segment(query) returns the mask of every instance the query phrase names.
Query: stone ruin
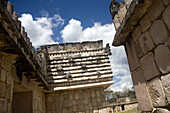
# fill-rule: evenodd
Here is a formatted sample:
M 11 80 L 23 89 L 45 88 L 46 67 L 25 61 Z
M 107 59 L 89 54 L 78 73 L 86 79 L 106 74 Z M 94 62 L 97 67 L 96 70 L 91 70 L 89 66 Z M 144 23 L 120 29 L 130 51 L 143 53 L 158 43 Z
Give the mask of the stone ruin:
M 113 45 L 118 46 L 124 45 L 126 52 L 130 69 L 135 90 L 138 102 L 140 108 L 143 113 L 170 113 L 170 0 L 125 0 L 119 4 L 113 0 L 110 6 L 110 10 L 115 27 L 116 31 L 114 38 Z
M 67 43 L 61 44 L 47 45 L 41 46 L 36 52 L 29 38 L 26 33 L 24 27 L 22 27 L 16 12 L 14 12 L 14 6 L 7 0 L 0 0 L 0 113 L 112 113 L 112 110 L 106 106 L 105 98 L 104 93 L 104 89 L 113 84 L 112 77 L 113 77 L 108 56 L 111 55 L 109 45 L 103 46 L 102 41 L 86 42 L 78 43 Z
M 132 98 L 134 99 L 127 97 L 123 97 L 125 98 L 120 98 L 115 102 L 109 104 L 106 106 L 110 106 L 113 110 L 113 112 L 119 112 L 132 110 L 136 110 L 136 112 L 139 112 L 138 103 L 136 98 Z

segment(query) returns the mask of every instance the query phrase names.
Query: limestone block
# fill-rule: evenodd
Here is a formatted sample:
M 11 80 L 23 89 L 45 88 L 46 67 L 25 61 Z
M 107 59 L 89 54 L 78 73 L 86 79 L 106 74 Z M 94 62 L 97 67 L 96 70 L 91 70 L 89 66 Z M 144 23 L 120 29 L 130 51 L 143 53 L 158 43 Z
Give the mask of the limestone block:
M 131 38 L 125 42 L 126 53 L 128 58 L 128 62 L 130 67 L 130 70 L 133 71 L 136 69 L 140 66 L 138 57 L 137 56 L 136 50 L 134 44 L 133 40 Z
M 12 113 L 11 103 L 8 103 L 7 112 L 8 113 Z
M 6 82 L 7 84 L 11 84 L 12 78 L 11 73 L 7 72 L 6 75 Z
M 170 36 L 168 39 L 164 44 L 166 46 L 170 48 Z
M 6 74 L 7 72 L 3 69 L 1 68 L 0 81 L 5 82 L 6 80 Z
M 15 12 L 13 12 L 13 20 L 17 22 L 18 20 L 18 14 Z
M 153 79 L 152 80 L 147 82 L 147 84 L 150 96 L 154 107 L 161 107 L 166 106 L 165 102 L 166 104 L 165 94 L 163 90 L 162 84 L 160 79 L 158 77 Z
M 151 27 L 150 32 L 153 40 L 156 45 L 157 45 L 166 41 L 168 37 L 168 32 L 163 21 L 161 20 L 157 20 Z
M 13 15 L 14 7 L 9 1 L 7 4 L 7 10 L 12 18 Z
M 169 48 L 163 45 L 159 45 L 155 50 L 155 59 L 158 67 L 160 71 L 164 74 L 170 72 L 170 52 Z
M 140 23 L 140 25 L 142 32 L 144 32 L 151 26 L 151 22 L 149 17 L 150 16 L 146 14 L 139 23 Z
M 170 113 L 170 111 L 168 109 L 164 108 L 157 108 L 156 111 L 156 113 Z
M 169 30 L 170 30 L 170 4 L 165 10 L 163 13 L 163 19 Z M 169 1 L 170 3 L 170 0 L 168 0 Z
M 11 29 L 8 27 L 7 31 L 10 37 L 12 37 L 12 29 Z
M 76 100 L 79 99 L 79 93 L 77 93 L 76 92 L 75 97 Z
M 95 92 L 94 90 L 91 90 L 91 97 L 96 97 Z
M 120 9 L 118 11 L 118 15 L 120 24 L 121 24 L 125 16 L 127 11 L 125 5 L 123 4 L 121 4 Z
M 96 92 L 96 96 L 99 97 L 100 97 L 100 91 L 97 90 Z
M 165 94 L 166 97 L 169 104 L 170 104 L 170 74 L 168 74 L 163 76 L 162 75 L 161 79 L 163 86 Z
M 145 56 L 141 58 L 140 62 L 143 70 L 144 71 L 144 75 L 146 80 L 149 80 L 159 75 L 160 73 L 157 68 L 154 60 L 154 56 L 150 51 L 149 53 L 145 55 Z
M 160 16 L 162 12 L 165 8 L 165 6 L 163 4 L 162 0 L 154 0 L 152 4 L 148 9 L 149 14 L 151 21 L 155 20 L 156 19 Z
M 5 97 L 6 99 L 10 99 L 11 93 L 12 93 L 11 90 L 11 85 L 6 85 L 6 87 L 5 91 L 6 89 L 5 93 Z
M 0 98 L 0 113 L 5 113 L 7 110 L 7 100 L 4 98 Z
M 136 41 L 139 37 L 140 35 L 141 37 L 142 32 L 141 34 L 141 30 L 140 26 L 139 26 L 135 27 L 135 28 L 132 33 L 132 37 L 134 41 L 135 43 Z
M 147 30 L 145 33 L 141 35 L 137 41 L 136 40 L 135 46 L 138 57 L 140 57 L 147 53 L 148 51 L 152 50 L 155 46 L 151 38 L 151 36 L 149 32 Z
M 4 82 L 0 82 L 0 97 L 5 97 L 5 83 Z
M 144 77 L 143 71 L 141 69 L 139 70 L 138 70 L 133 73 L 132 72 L 132 77 L 135 90 L 135 91 L 138 101 L 139 106 L 142 111 L 152 111 L 153 108 L 150 97 L 147 87 L 145 78 Z
M 7 22 L 4 20 L 3 19 L 1 23 L 5 30 L 7 30 L 8 26 Z
M 165 6 L 166 4 L 166 6 L 170 4 L 170 0 L 162 0 L 164 4 Z
M 116 31 L 120 26 L 120 24 L 118 14 L 115 15 L 113 20 Z

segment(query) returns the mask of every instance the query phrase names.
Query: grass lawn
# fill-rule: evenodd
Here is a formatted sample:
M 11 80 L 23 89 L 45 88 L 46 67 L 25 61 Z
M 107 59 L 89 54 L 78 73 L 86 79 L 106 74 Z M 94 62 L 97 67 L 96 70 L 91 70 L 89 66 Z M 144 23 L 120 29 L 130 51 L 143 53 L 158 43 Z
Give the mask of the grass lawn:
M 138 110 L 133 109 L 131 110 L 130 110 L 119 112 L 115 112 L 118 113 L 140 113 L 136 111 Z

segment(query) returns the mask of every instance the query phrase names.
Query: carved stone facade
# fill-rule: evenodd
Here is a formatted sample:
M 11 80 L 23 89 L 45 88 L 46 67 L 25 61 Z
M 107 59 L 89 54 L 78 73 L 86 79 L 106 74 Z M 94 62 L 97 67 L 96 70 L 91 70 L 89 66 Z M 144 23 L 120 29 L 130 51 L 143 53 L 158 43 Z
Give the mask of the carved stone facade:
M 108 56 L 111 55 L 109 45 L 104 48 L 101 41 L 90 42 L 74 43 L 70 43 L 50 45 L 46 45 L 41 47 L 36 51 L 35 50 L 19 20 L 16 12 L 14 12 L 14 7 L 11 3 L 6 0 L 0 0 L 0 113 L 112 113 L 112 109 L 108 108 L 105 101 L 104 90 L 106 88 L 113 83 L 112 78 L 113 76 L 111 71 L 110 62 Z
M 110 9 L 112 16 L 116 29 L 116 34 L 113 43 L 114 46 L 118 46 L 123 45 L 125 46 L 129 64 L 130 69 L 132 76 L 133 82 L 140 109 L 144 112 L 151 113 L 151 112 L 162 113 L 169 113 L 170 107 L 170 66 L 170 7 L 170 0 L 132 0 L 128 6 L 126 5 L 126 1 L 124 1 L 119 4 L 114 1 L 110 4 Z

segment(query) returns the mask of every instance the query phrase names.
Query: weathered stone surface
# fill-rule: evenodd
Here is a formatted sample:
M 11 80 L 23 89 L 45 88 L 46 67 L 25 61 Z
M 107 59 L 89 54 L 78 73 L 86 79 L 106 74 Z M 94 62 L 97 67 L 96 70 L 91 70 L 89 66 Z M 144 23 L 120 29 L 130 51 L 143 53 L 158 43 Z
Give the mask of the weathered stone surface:
M 124 4 L 121 4 L 120 9 L 118 11 L 119 20 L 120 24 L 121 24 L 125 16 L 127 11 L 126 8 Z
M 7 110 L 7 100 L 4 98 L 0 98 L 0 113 L 5 113 Z
M 160 73 L 157 68 L 154 60 L 154 56 L 150 51 L 149 53 L 145 55 L 145 56 L 141 58 L 140 62 L 143 70 L 144 71 L 144 75 L 146 80 L 149 80 L 159 75 Z
M 132 36 L 135 43 L 136 41 L 139 37 L 140 35 L 141 37 L 142 32 L 141 34 L 141 30 L 140 26 L 137 26 L 132 33 Z
M 163 13 L 163 17 L 164 21 L 170 31 L 170 4 L 165 10 Z M 170 3 L 170 0 L 168 0 L 169 1 Z
M 156 111 L 156 113 L 170 113 L 170 111 L 168 109 L 162 108 L 157 108 Z
M 168 39 L 164 44 L 166 46 L 170 48 L 170 36 Z
M 115 25 L 116 30 L 120 27 L 120 23 L 119 20 L 118 15 L 117 13 L 114 17 L 113 21 L 114 23 L 114 27 Z
M 163 76 L 162 75 L 161 79 L 163 86 L 165 94 L 166 97 L 169 104 L 170 104 L 170 74 L 168 74 Z
M 157 20 L 151 27 L 150 32 L 153 40 L 156 45 L 157 45 L 166 41 L 168 37 L 168 32 L 163 21 L 161 20 Z
M 133 73 L 132 72 L 132 77 L 135 90 L 135 91 L 137 98 L 139 106 L 142 111 L 152 111 L 153 107 L 151 101 L 147 87 L 145 78 L 144 77 L 143 71 L 141 69 L 139 70 L 138 70 Z
M 170 0 L 162 0 L 164 4 L 165 6 L 166 4 L 166 6 L 170 4 Z
M 0 97 L 5 97 L 5 83 L 4 82 L 0 82 Z
M 149 17 L 150 16 L 146 14 L 139 23 L 140 23 L 140 25 L 142 32 L 144 32 L 151 26 L 151 22 Z
M 147 53 L 148 51 L 152 50 L 155 46 L 151 38 L 151 36 L 149 32 L 147 31 L 143 34 L 142 34 L 136 42 L 135 44 L 136 50 L 138 57 L 140 57 Z
M 158 67 L 160 71 L 164 74 L 170 72 L 170 52 L 169 48 L 163 45 L 159 45 L 155 50 L 155 59 Z
M 159 17 L 164 9 L 165 9 L 165 7 L 162 2 L 162 0 L 153 0 L 153 1 L 152 5 L 148 8 L 150 19 L 151 17 L 151 21 L 152 21 Z
M 139 67 L 140 66 L 138 57 L 137 56 L 136 49 L 135 49 L 133 40 L 131 38 L 127 40 L 125 44 L 126 52 L 128 58 L 128 62 L 130 67 L 130 70 L 133 71 Z
M 1 68 L 0 81 L 5 82 L 6 80 L 6 74 L 7 72 L 3 69 Z
M 160 79 L 158 77 L 153 79 L 152 80 L 147 82 L 147 84 L 150 96 L 154 107 L 161 107 L 166 106 L 165 102 L 166 104 L 165 94 L 163 90 L 162 84 Z

